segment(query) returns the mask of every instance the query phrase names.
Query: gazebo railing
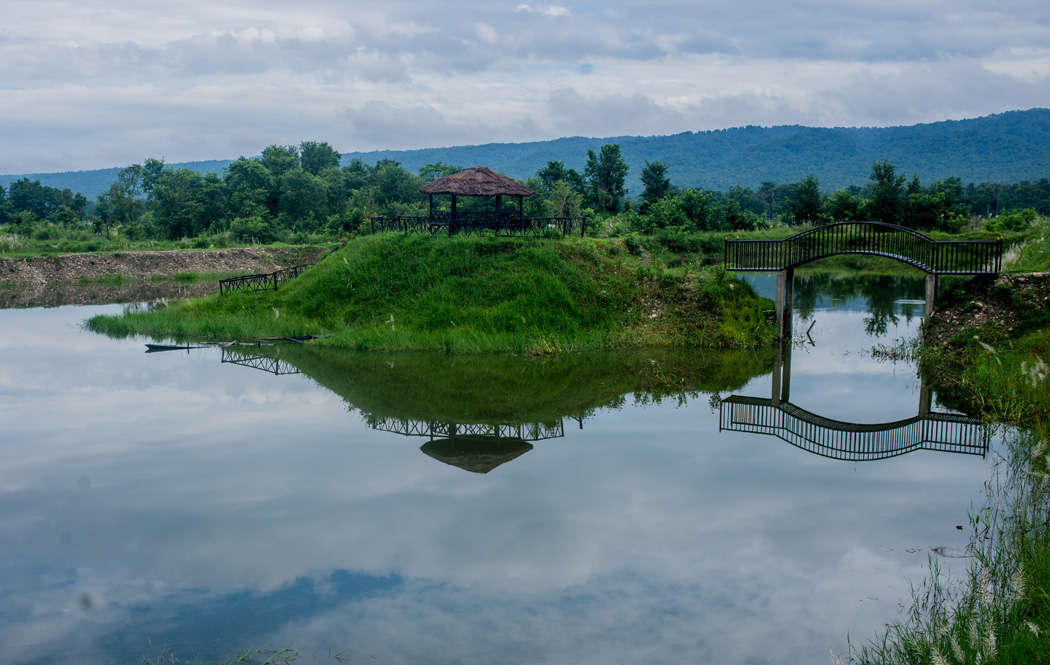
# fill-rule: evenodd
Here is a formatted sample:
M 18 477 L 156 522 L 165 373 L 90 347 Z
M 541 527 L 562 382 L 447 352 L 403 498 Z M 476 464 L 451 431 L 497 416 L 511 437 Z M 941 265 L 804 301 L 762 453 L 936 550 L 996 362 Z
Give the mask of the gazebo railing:
M 538 236 L 550 232 L 555 232 L 565 236 L 578 233 L 582 238 L 585 230 L 585 219 L 581 217 L 520 217 L 513 213 L 475 212 L 458 212 L 454 215 L 447 211 L 437 211 L 433 214 L 420 216 L 396 216 L 392 217 L 376 216 L 370 218 L 372 233 L 388 231 L 407 233 L 446 233 L 453 236 L 457 233 L 478 234 L 489 232 L 498 235 Z

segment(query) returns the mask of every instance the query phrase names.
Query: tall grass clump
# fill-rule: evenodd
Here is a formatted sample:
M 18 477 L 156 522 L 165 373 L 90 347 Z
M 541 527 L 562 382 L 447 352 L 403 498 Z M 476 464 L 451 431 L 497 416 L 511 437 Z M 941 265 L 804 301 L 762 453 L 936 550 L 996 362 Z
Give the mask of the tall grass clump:
M 331 333 L 325 344 L 372 350 L 516 351 L 536 353 L 638 346 L 692 346 L 716 348 L 751 348 L 770 344 L 775 333 L 762 314 L 771 305 L 745 285 L 710 267 L 681 263 L 671 268 L 647 255 L 632 255 L 623 240 L 413 236 L 397 234 L 358 237 L 276 291 L 240 293 L 177 304 L 153 313 L 94 318 L 88 324 L 93 330 L 120 335 L 140 334 L 175 339 L 240 339 L 273 336 Z
M 851 649 L 852 661 L 865 664 L 979 665 L 988 663 L 1036 665 L 1050 663 L 1050 451 L 1044 426 L 1033 432 L 1013 431 L 1008 435 L 1006 457 L 999 459 L 987 484 L 987 498 L 982 508 L 971 515 L 970 564 L 962 578 L 951 578 L 930 558 L 930 576 L 913 590 L 913 603 L 906 617 L 891 624 L 881 638 Z

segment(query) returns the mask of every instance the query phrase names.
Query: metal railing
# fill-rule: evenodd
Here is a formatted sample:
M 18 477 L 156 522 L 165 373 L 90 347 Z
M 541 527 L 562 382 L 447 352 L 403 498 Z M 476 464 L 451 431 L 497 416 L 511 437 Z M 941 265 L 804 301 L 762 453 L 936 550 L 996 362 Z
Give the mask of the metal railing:
M 731 395 L 720 403 L 720 430 L 758 433 L 775 436 L 808 452 L 840 460 L 861 461 L 889 458 L 921 449 L 983 456 L 989 450 L 990 430 L 979 419 L 955 414 L 935 413 L 882 424 L 856 424 L 833 420 L 814 414 L 789 403 L 774 405 L 771 399 Z
M 440 211 L 426 216 L 397 216 L 393 217 L 375 216 L 370 218 L 372 233 L 387 231 L 410 233 L 446 233 L 451 236 L 457 233 L 473 234 L 490 233 L 497 235 L 539 236 L 549 232 L 556 232 L 564 236 L 577 233 L 582 237 L 585 230 L 585 219 L 581 217 L 554 217 L 546 218 L 524 217 L 506 213 L 458 212 L 454 215 L 446 211 Z
M 299 276 L 308 266 L 304 264 L 275 271 L 271 273 L 255 274 L 224 279 L 219 281 L 220 295 L 225 295 L 231 292 L 243 290 L 251 291 L 272 290 L 277 290 L 280 283 Z
M 727 271 L 779 271 L 794 267 L 822 258 L 844 254 L 866 254 L 893 258 L 933 274 L 941 275 L 962 274 L 999 274 L 1002 266 L 1002 240 L 954 241 L 937 241 L 923 234 L 904 227 L 876 222 L 844 222 L 814 228 L 785 239 L 775 240 L 731 240 L 727 238 L 725 242 L 725 261 Z
M 301 374 L 302 372 L 296 367 L 275 357 L 250 353 L 227 347 L 223 347 L 221 353 L 221 363 L 235 364 L 267 372 L 278 376 L 283 375 Z
M 497 439 L 520 439 L 526 441 L 536 441 L 564 437 L 564 428 L 563 421 L 548 425 L 542 423 L 498 424 L 428 422 L 394 418 L 380 417 L 370 414 L 364 414 L 364 419 L 369 428 L 400 434 L 404 436 L 435 437 L 466 436 L 485 436 Z

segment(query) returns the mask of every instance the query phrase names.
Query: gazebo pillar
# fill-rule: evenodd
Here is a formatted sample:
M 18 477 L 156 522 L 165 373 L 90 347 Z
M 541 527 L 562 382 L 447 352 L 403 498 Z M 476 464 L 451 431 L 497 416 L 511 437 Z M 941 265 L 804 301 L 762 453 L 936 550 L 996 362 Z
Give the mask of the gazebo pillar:
M 450 237 L 455 233 L 454 228 L 456 224 L 457 210 L 457 198 L 456 194 L 451 194 L 451 216 L 448 228 L 448 234 Z

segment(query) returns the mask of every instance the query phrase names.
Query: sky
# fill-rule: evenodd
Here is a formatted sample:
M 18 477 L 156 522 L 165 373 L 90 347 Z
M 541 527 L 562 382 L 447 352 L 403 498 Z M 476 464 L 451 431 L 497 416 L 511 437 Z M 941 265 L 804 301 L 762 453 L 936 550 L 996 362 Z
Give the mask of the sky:
M 1050 104 L 1050 4 L 1042 0 L 741 0 L 733 3 L 698 0 L 664 0 L 549 3 L 495 0 L 446 2 L 287 0 L 93 0 L 87 1 L 5 0 L 0 27 L 0 173 L 10 174 L 108 168 L 163 157 L 168 163 L 257 155 L 266 145 L 326 141 L 341 152 L 543 140 L 567 136 L 659 135 L 751 125 L 890 126 L 966 118 Z

